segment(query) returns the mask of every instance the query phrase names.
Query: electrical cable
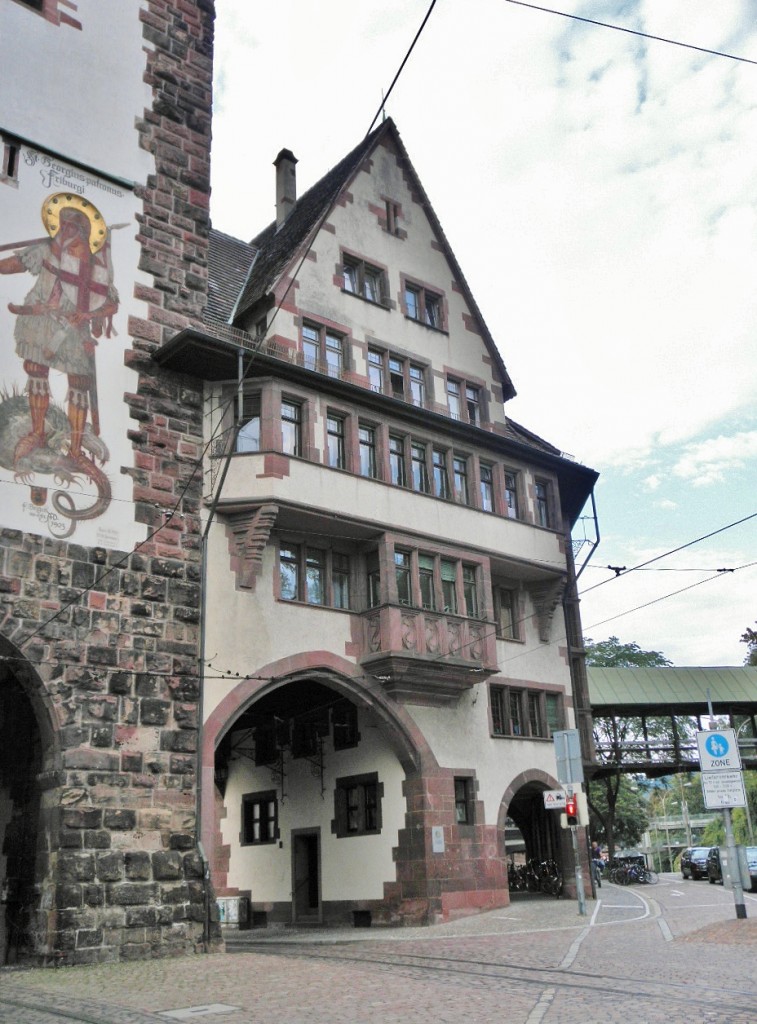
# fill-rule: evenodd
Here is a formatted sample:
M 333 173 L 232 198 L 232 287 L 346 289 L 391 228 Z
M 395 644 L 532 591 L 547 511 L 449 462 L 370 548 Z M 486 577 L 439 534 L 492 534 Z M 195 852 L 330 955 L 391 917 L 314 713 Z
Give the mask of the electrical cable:
M 613 580 L 627 575 L 632 572 L 637 571 L 658 561 L 703 541 L 751 520 L 757 517 L 757 512 L 749 515 L 692 540 L 675 548 L 653 557 L 629 569 L 618 572 L 614 576 L 585 589 L 579 593 L 579 598 Z M 725 570 L 715 570 L 720 572 Z
M 65 602 L 57 611 L 17 644 L 21 649 L 70 608 L 76 604 L 114 571 L 124 566 L 129 558 L 152 540 L 176 515 L 190 485 L 203 466 L 206 455 L 221 429 L 224 416 L 236 399 L 236 393 L 221 409 L 217 428 L 211 434 L 195 464 L 187 481 L 172 508 L 164 512 L 167 520 L 152 531 L 120 559 L 108 568 L 91 584 L 84 588 L 74 597 Z M 279 312 L 309 255 L 314 240 L 330 213 L 343 186 L 342 181 L 329 199 L 322 214 L 317 220 L 315 228 L 310 228 L 310 240 L 282 296 L 276 305 L 265 335 L 253 340 L 253 346 L 248 350 L 251 356 L 246 370 L 238 383 L 238 387 L 246 380 L 254 360 L 254 356 L 260 350 Z M 391 84 L 390 88 L 382 103 L 382 107 L 394 87 L 434 8 L 437 0 L 433 0 L 421 25 Z M 222 479 L 234 449 L 234 445 L 241 423 L 237 423 L 233 431 L 233 441 L 228 447 Z M 214 507 L 221 495 L 217 493 L 214 497 Z M 375 118 L 363 141 L 370 135 Z
M 394 78 L 375 115 L 366 134 L 369 135 L 384 108 L 386 103 L 410 56 L 428 21 L 436 3 L 436 0 L 432 0 L 420 27 L 396 73 Z
M 748 64 L 757 65 L 757 60 L 752 60 L 744 57 L 702 47 L 676 40 L 651 34 L 621 26 L 612 24 L 541 6 L 521 0 L 506 0 L 506 2 L 535 10 L 560 16 L 568 19 L 614 30 L 632 35 L 689 49 L 709 55 L 717 56 Z

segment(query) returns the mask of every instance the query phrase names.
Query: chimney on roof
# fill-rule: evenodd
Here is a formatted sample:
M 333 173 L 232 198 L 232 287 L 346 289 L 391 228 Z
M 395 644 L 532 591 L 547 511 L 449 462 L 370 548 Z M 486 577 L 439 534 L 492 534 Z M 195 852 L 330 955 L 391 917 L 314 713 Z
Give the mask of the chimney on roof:
M 276 219 L 277 229 L 280 229 L 293 210 L 296 202 L 296 172 L 295 167 L 297 160 L 291 151 L 287 149 L 282 149 L 274 162 L 276 169 Z

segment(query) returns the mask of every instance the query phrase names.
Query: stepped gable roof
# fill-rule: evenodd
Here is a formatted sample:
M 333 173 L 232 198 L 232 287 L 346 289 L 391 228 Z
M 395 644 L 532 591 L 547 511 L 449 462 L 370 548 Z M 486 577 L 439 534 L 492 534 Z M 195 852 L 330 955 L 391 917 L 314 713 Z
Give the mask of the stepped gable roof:
M 230 322 L 236 303 L 258 251 L 256 247 L 222 232 L 211 228 L 209 235 L 208 274 L 208 298 L 204 313 L 206 321 Z
M 389 117 L 322 178 L 298 199 L 291 214 L 278 230 L 274 221 L 250 242 L 259 252 L 239 299 L 234 316 L 235 321 L 270 292 L 279 277 L 298 255 L 321 217 L 325 219 L 341 191 L 348 187 L 364 161 L 384 137 L 390 137 L 400 153 L 417 196 L 436 234 L 459 287 L 478 325 L 481 337 L 501 378 L 504 401 L 515 396 L 516 392 L 500 354 L 447 240 L 440 223 L 413 167 L 393 120 Z

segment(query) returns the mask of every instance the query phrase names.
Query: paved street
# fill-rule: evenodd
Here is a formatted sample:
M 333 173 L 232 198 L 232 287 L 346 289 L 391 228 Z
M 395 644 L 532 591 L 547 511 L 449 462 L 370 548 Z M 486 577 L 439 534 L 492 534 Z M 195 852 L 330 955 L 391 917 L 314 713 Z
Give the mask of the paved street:
M 0 969 L 0 1024 L 60 1024 L 61 1020 L 101 1024 L 153 1024 L 175 1020 L 199 1020 L 212 1024 L 362 1024 L 471 1024 L 504 1019 L 510 1024 L 583 1024 L 589 1019 L 608 1024 L 754 1024 L 757 1014 L 757 896 L 746 894 L 748 921 L 736 920 L 732 894 L 720 887 L 663 874 L 659 885 L 623 888 L 606 884 L 581 918 L 576 903 L 535 896 L 516 897 L 509 908 L 451 924 L 422 930 L 268 931 L 238 933 L 229 939 L 226 954 L 169 960 L 44 970 Z

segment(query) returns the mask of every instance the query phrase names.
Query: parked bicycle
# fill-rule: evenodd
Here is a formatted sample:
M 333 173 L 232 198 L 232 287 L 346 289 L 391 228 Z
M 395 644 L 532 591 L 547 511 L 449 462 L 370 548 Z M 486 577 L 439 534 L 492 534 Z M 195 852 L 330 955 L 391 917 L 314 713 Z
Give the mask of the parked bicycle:
M 526 864 L 516 865 L 512 863 L 508 863 L 508 884 L 511 892 L 524 892 L 541 893 L 559 898 L 562 894 L 563 888 L 563 876 L 555 861 L 547 860 L 539 862 L 531 858 Z
M 627 885 L 635 883 L 646 884 L 656 884 L 659 879 L 657 873 L 638 863 L 632 863 L 618 867 L 615 873 L 614 881 L 620 885 Z

